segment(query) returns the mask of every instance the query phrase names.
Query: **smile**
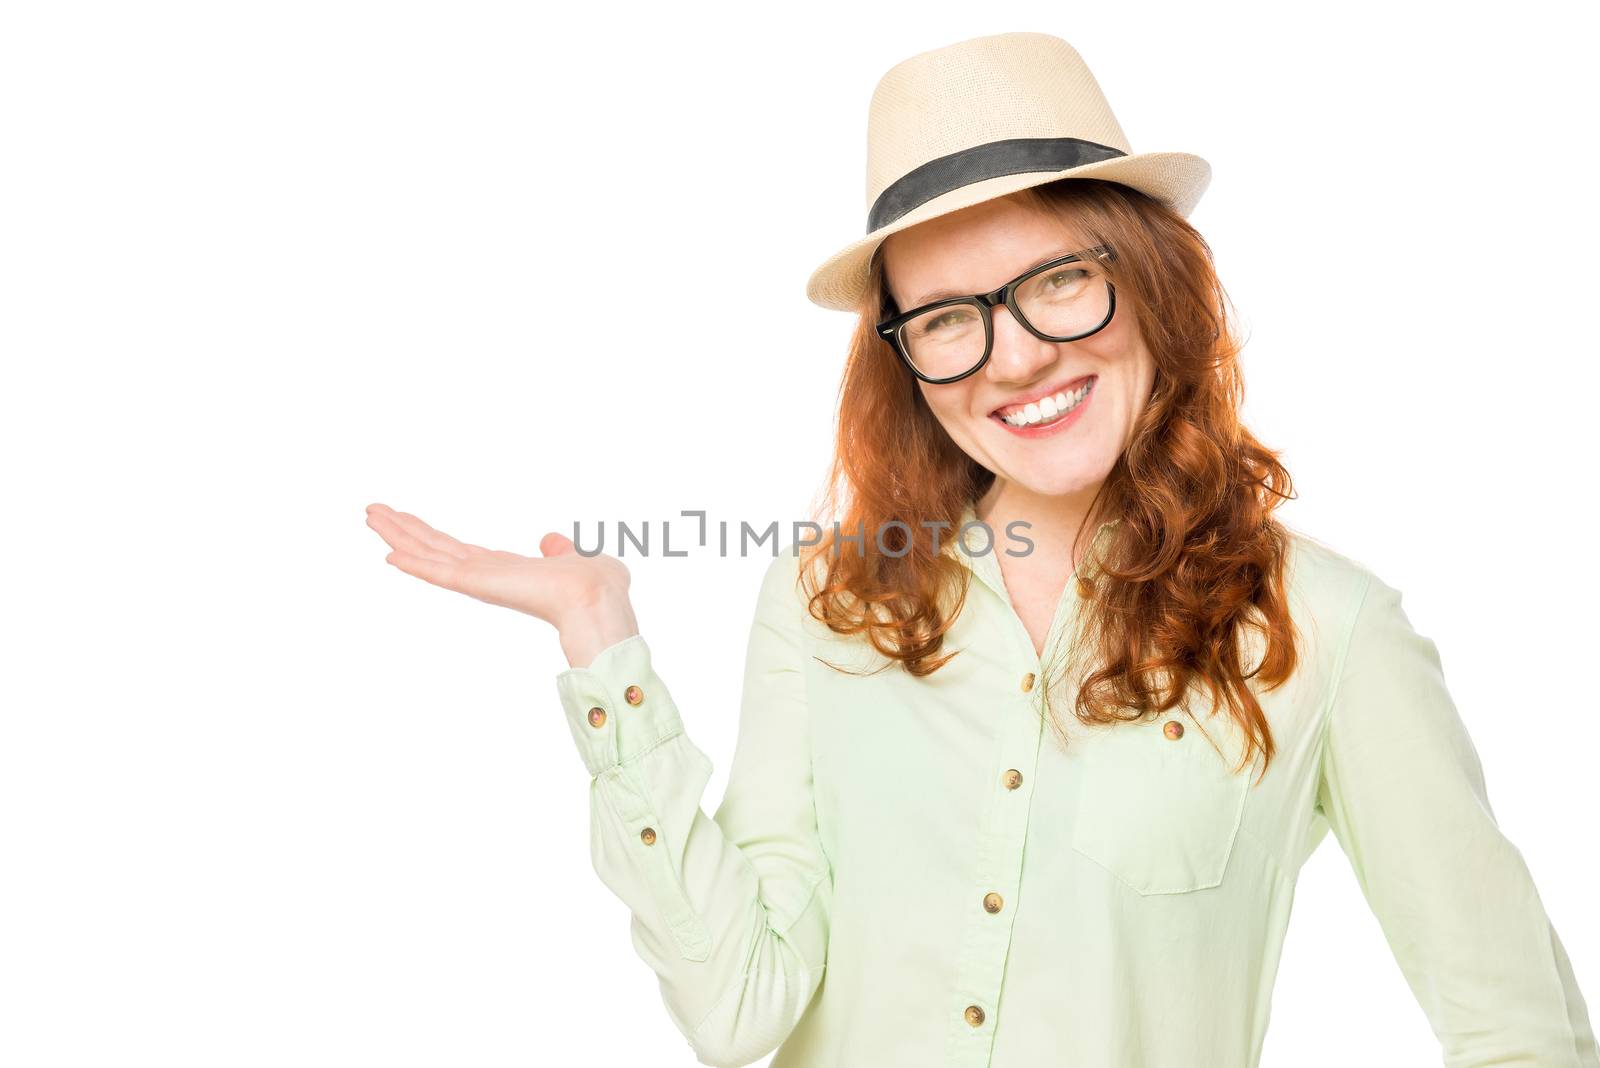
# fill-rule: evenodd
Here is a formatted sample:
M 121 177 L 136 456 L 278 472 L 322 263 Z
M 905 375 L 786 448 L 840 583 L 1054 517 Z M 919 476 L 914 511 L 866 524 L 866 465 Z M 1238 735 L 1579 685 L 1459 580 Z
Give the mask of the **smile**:
M 999 409 L 992 415 L 1009 427 L 1022 428 L 1047 427 L 1064 420 L 1073 413 L 1092 391 L 1098 376 L 1091 376 L 1077 389 L 1061 391 L 1028 403 Z

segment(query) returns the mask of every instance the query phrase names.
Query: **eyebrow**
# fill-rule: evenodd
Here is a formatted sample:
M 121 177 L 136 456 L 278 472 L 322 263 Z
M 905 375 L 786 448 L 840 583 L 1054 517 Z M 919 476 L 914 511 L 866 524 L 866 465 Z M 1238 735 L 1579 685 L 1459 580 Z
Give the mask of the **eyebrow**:
M 908 305 L 908 309 L 914 309 L 933 302 L 951 297 L 972 295 L 952 289 L 946 288 L 929 292 Z M 1068 246 L 1063 246 L 1041 257 L 1028 267 L 1023 269 L 1011 277 L 1018 277 L 1055 259 L 1085 250 Z

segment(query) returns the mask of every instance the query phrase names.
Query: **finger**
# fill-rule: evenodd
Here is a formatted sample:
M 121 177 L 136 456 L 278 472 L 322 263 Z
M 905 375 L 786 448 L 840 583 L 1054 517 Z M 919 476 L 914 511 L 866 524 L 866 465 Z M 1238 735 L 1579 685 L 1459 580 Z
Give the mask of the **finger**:
M 437 586 L 459 592 L 465 592 L 459 587 L 460 565 L 449 557 L 437 558 L 420 556 L 402 549 L 397 549 L 386 556 L 386 561 L 406 573 L 412 575 Z
M 408 573 L 437 585 L 501 607 L 519 607 L 511 600 L 512 588 L 504 582 L 505 568 L 486 567 L 471 558 L 464 560 L 453 558 L 431 559 L 396 550 L 387 560 Z
M 549 532 L 540 541 L 539 548 L 542 555 L 548 557 L 567 554 L 575 551 L 575 546 L 572 540 L 557 532 Z
M 439 562 L 444 562 L 455 558 L 448 554 L 439 551 L 424 543 L 402 528 L 389 515 L 375 512 L 369 514 L 367 522 L 394 549 L 404 551 L 412 555 Z
M 436 530 L 413 514 L 399 511 L 381 503 L 375 503 L 368 506 L 367 510 L 369 517 L 374 515 L 384 517 L 396 528 L 404 530 L 419 542 L 430 546 L 433 550 L 455 556 L 463 555 L 461 550 L 475 550 L 481 547 L 466 545 Z
M 446 534 L 433 528 L 418 517 L 410 513 L 392 510 L 392 516 L 401 528 L 407 531 L 419 541 L 438 551 L 454 556 L 465 555 L 473 549 L 482 547 L 469 546 Z

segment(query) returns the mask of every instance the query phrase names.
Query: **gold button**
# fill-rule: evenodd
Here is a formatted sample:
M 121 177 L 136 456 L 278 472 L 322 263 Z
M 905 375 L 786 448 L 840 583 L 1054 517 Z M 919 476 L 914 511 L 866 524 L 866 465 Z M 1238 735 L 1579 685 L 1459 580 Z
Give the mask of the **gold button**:
M 643 693 L 639 686 L 635 685 L 629 685 L 625 691 L 624 695 L 625 699 L 629 705 L 637 706 L 643 701 Z
M 656 839 L 656 832 L 651 827 L 646 827 L 641 832 L 640 836 L 645 845 L 653 845 Z
M 1013 790 L 1019 787 L 1023 780 L 1022 774 L 1017 769 L 1009 769 L 1003 774 L 1003 779 L 1007 788 Z
M 1000 894 L 993 892 L 989 892 L 983 899 L 983 905 L 986 911 L 992 914 L 1000 912 L 1003 906 L 1003 900 Z
M 1164 726 L 1164 733 L 1167 738 L 1175 740 L 1182 737 L 1184 731 L 1184 727 L 1182 723 L 1176 720 L 1169 720 Z
M 602 707 L 592 707 L 588 712 L 588 721 L 592 727 L 599 728 L 603 726 L 607 715 Z
M 1026 693 L 1031 691 L 1036 681 L 1036 677 L 1034 673 L 1030 672 L 1024 675 L 1022 679 L 1021 686 L 1022 692 Z
M 971 1026 L 976 1027 L 981 1026 L 985 1018 L 985 1014 L 981 1007 L 974 1005 L 969 1005 L 964 1012 L 965 1019 Z

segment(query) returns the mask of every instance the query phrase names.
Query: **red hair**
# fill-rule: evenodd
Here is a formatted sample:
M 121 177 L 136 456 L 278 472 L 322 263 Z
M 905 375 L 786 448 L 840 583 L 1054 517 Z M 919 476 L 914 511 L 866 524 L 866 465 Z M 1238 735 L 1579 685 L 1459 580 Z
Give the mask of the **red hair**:
M 1096 179 L 1064 179 L 1010 195 L 1021 203 L 1069 222 L 1090 246 L 1109 242 L 1118 254 L 1104 266 L 1117 291 L 1117 314 L 1133 313 L 1156 367 L 1152 394 L 1075 540 L 1112 518 L 1091 586 L 1085 578 L 1082 627 L 1059 676 L 1082 672 L 1071 713 L 1087 725 L 1168 713 L 1200 688 L 1240 726 L 1247 741 L 1241 768 L 1261 752 L 1263 774 L 1275 751 L 1269 725 L 1249 683 L 1274 688 L 1288 679 L 1297 663 L 1296 634 L 1288 607 L 1285 575 L 1289 535 L 1272 511 L 1294 493 L 1288 471 L 1241 423 L 1240 347 L 1208 244 L 1183 217 L 1131 187 Z M 926 521 L 945 521 L 945 542 L 967 506 L 992 485 L 995 476 L 965 454 L 947 435 L 892 349 L 873 329 L 889 304 L 881 256 L 875 254 L 841 384 L 834 456 L 817 514 L 835 514 L 844 533 L 866 532 L 863 543 L 832 552 L 836 537 L 825 537 L 806 552 L 811 613 L 838 635 L 863 635 L 879 653 L 918 678 L 933 673 L 957 654 L 941 647 L 966 598 L 971 573 L 947 546 L 936 554 Z M 1250 637 L 1260 638 L 1260 661 L 1247 663 Z

